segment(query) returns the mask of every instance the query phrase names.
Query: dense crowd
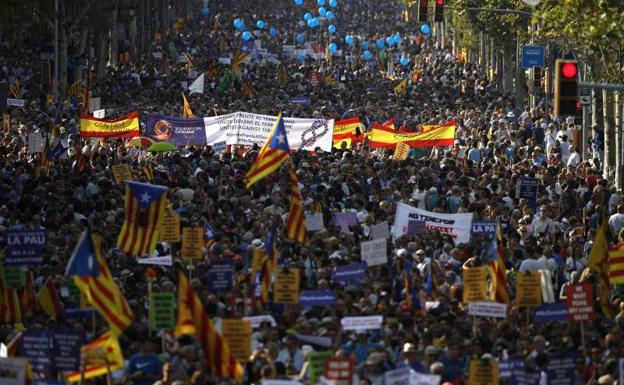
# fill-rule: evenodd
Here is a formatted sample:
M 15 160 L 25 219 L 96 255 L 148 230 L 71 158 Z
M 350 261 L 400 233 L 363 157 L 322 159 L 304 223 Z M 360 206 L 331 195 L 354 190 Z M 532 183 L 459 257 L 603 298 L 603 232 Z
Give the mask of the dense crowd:
M 608 222 L 609 239 L 617 241 L 624 218 L 624 206 L 612 180 L 601 174 L 602 139 L 600 127 L 594 127 L 590 150 L 580 154 L 581 138 L 573 119 L 556 119 L 540 108 L 530 109 L 499 90 L 477 65 L 454 56 L 447 44 L 416 32 L 416 25 L 403 23 L 399 7 L 367 2 L 341 2 L 336 10 L 339 43 L 347 32 L 372 43 L 396 31 L 404 37 L 400 48 L 390 49 L 410 57 L 409 67 L 387 59 L 397 78 L 410 78 L 406 94 L 394 96 L 394 82 L 375 63 L 363 60 L 360 48 L 341 45 L 354 60 L 335 55 L 331 61 L 284 57 L 281 48 L 301 32 L 302 7 L 281 1 L 268 11 L 266 2 L 241 1 L 212 5 L 209 18 L 201 15 L 161 41 L 162 60 L 149 55 L 131 58 L 92 82 L 91 90 L 112 118 L 137 110 L 175 116 L 182 115 L 181 80 L 187 80 L 188 65 L 177 61 L 180 52 L 191 52 L 199 72 L 206 71 L 220 55 L 235 54 L 242 35 L 231 26 L 236 17 L 246 18 L 248 24 L 261 17 L 278 31 L 276 38 L 258 30 L 256 37 L 281 64 L 261 63 L 253 59 L 241 68 L 254 87 L 253 96 L 245 98 L 234 81 L 222 93 L 216 89 L 229 66 L 217 65 L 218 76 L 207 82 L 205 92 L 188 98 L 196 117 L 240 111 L 297 117 L 360 118 L 366 127 L 393 119 L 397 129 L 416 131 L 421 124 L 457 121 L 456 141 L 452 147 L 412 149 L 407 160 L 391 160 L 392 150 L 372 150 L 365 143 L 328 152 L 291 153 L 307 214 L 323 213 L 324 230 L 311 232 L 308 246 L 292 242 L 282 236 L 290 202 L 285 198 L 287 170 L 271 175 L 248 191 L 243 178 L 258 153 L 257 147 L 219 152 L 210 147 L 188 147 L 172 153 L 154 154 L 126 146 L 122 140 L 82 140 L 81 150 L 87 164 L 82 172 L 76 166 L 75 142 L 79 140 L 79 118 L 77 108 L 46 103 L 46 93 L 34 79 L 37 49 L 17 51 L 10 41 L 0 48 L 0 78 L 13 84 L 18 78 L 26 108 L 11 108 L 11 129 L 1 136 L 0 235 L 13 228 L 48 230 L 43 266 L 31 267 L 37 289 L 51 276 L 60 290 L 68 285 L 63 272 L 80 233 L 89 226 L 103 236 L 107 262 L 137 319 L 121 338 L 127 369 L 113 374 L 114 383 L 141 385 L 180 385 L 221 383 L 204 368 L 200 347 L 190 336 L 174 340 L 170 334 L 147 329 L 147 269 L 114 247 L 124 218 L 124 185 L 114 181 L 111 165 L 124 162 L 137 169 L 148 163 L 154 166 L 154 184 L 168 185 L 171 206 L 181 217 L 181 226 L 204 226 L 213 229 L 202 259 L 190 265 L 179 257 L 179 246 L 159 244 L 158 254 L 174 256 L 174 266 L 151 267 L 148 274 L 156 276 L 152 291 L 175 291 L 177 270 L 192 271 L 192 283 L 217 326 L 223 318 L 271 314 L 277 322 L 261 324 L 252 335 L 253 354 L 245 365 L 248 384 L 265 379 L 310 380 L 308 354 L 329 349 L 337 356 L 353 356 L 360 385 L 384 385 L 387 370 L 407 366 L 420 373 L 439 374 L 442 383 L 466 383 L 470 359 L 522 360 L 545 381 L 548 356 L 564 352 L 576 354 L 574 384 L 613 383 L 622 349 L 622 304 L 616 291 L 609 300 L 617 315 L 610 319 L 596 300 L 597 320 L 584 324 L 583 337 L 578 323 L 536 323 L 514 304 L 515 274 L 548 270 L 555 302 L 566 298 L 565 286 L 578 282 L 599 282 L 587 267 L 593 239 L 603 220 Z M 344 285 L 331 279 L 335 268 L 361 262 L 360 243 L 371 238 L 371 226 L 386 221 L 393 225 L 397 202 L 440 213 L 473 213 L 473 219 L 498 221 L 502 229 L 505 265 L 511 301 L 506 319 L 470 318 L 462 301 L 462 267 L 482 264 L 486 247 L 477 243 L 455 243 L 451 236 L 434 232 L 388 240 L 388 264 L 369 268 L 364 279 Z M 336 306 L 306 308 L 271 303 L 264 309 L 253 293 L 255 277 L 249 277 L 254 249 L 264 247 L 272 221 L 278 221 L 278 264 L 301 270 L 301 290 L 334 290 Z M 69 152 L 48 166 L 41 166 L 40 154 L 27 152 L 27 134 L 34 132 L 50 133 L 62 108 L 60 129 L 51 140 L 61 140 Z M 61 318 L 54 320 L 40 314 L 23 320 L 24 329 L 67 328 L 84 331 L 90 340 L 106 329 L 106 323 Z M 208 291 L 208 271 L 214 258 L 232 259 L 235 267 L 235 283 L 229 292 Z M 344 316 L 384 315 L 382 329 L 355 333 L 342 330 L 340 321 Z M 529 176 L 539 179 L 537 202 L 516 196 L 519 179 Z M 312 70 L 333 74 L 340 86 L 313 85 L 308 74 Z M 357 224 L 347 230 L 334 226 L 333 215 L 340 212 L 357 214 Z M 330 337 L 330 346 L 316 346 L 296 336 Z M 0 335 L 5 343 L 15 335 L 14 325 L 3 325 Z M 289 102 L 294 96 L 309 96 L 309 106 Z M 407 301 L 403 279 L 408 274 L 412 297 Z M 281 69 L 289 74 L 285 85 L 276 78 Z M 306 33 L 309 40 L 327 39 L 327 35 Z M 215 30 L 214 16 L 219 14 L 219 27 Z

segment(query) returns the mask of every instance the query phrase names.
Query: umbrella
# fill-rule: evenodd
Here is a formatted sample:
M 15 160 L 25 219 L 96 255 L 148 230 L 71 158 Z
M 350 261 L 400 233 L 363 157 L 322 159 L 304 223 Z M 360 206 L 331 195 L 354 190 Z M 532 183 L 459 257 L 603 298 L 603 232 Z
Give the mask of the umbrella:
M 126 143 L 126 147 L 136 147 L 145 148 L 149 147 L 155 143 L 156 142 L 151 139 L 146 137 L 141 137 L 141 136 L 133 138 Z
M 178 151 L 177 147 L 170 143 L 166 142 L 159 142 L 151 145 L 147 150 L 149 152 L 165 152 Z

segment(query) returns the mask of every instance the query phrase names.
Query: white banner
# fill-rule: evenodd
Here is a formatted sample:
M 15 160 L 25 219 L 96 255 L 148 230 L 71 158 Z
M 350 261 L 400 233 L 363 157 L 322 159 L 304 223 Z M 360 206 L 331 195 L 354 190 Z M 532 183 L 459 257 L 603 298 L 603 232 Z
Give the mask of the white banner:
M 507 305 L 503 303 L 491 302 L 470 302 L 468 308 L 468 315 L 473 316 L 485 317 L 496 318 L 507 318 Z
M 386 264 L 387 262 L 387 242 L 385 238 L 382 238 L 369 241 L 361 242 L 361 257 L 362 261 L 366 263 L 368 267 Z
M 171 254 L 166 256 L 150 256 L 146 258 L 139 258 L 137 259 L 139 264 L 153 265 L 166 266 L 172 266 L 172 258 Z
M 257 316 L 243 317 L 243 320 L 247 320 L 251 321 L 252 327 L 253 329 L 260 327 L 261 323 L 265 321 L 271 322 L 270 323 L 272 327 L 278 326 L 274 318 L 270 315 L 259 315 L 261 316 Z
M 341 320 L 341 325 L 344 330 L 369 330 L 380 329 L 383 321 L 383 315 L 377 315 L 375 316 L 346 317 Z
M 206 133 L 207 144 L 211 145 L 225 140 L 228 145 L 238 144 L 250 146 L 254 144 L 263 145 L 277 118 L 276 116 L 262 115 L 243 112 L 229 114 L 213 117 L 205 117 L 204 121 Z M 334 121 L 335 120 L 291 118 L 283 117 L 290 149 L 297 150 L 313 151 L 318 148 L 327 152 L 331 151 Z
M 433 375 L 418 373 L 413 370 L 410 374 L 410 385 L 436 385 L 440 384 L 441 379 L 441 375 Z
M 385 385 L 410 385 L 410 374 L 412 371 L 409 366 L 408 367 L 404 367 L 385 372 Z
M 470 239 L 473 213 L 457 214 L 447 214 L 427 211 L 399 202 L 397 206 L 394 225 L 392 231 L 393 238 L 397 238 L 407 234 L 409 220 L 424 221 L 428 230 L 436 230 L 442 234 L 449 234 L 456 243 L 470 243 Z

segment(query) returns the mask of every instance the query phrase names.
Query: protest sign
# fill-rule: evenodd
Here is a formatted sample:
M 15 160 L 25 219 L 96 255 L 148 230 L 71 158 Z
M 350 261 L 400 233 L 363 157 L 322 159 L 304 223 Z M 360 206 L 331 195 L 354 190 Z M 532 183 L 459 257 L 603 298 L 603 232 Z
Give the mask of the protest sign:
M 472 229 L 471 231 L 472 235 L 489 234 L 495 234 L 496 230 L 497 222 L 495 221 L 473 221 L 472 225 Z
M 259 328 L 262 323 L 265 322 L 269 322 L 272 328 L 277 326 L 277 324 L 274 318 L 270 315 L 260 315 L 258 316 L 243 317 L 243 320 L 249 320 L 251 323 L 253 329 Z
M 346 285 L 353 281 L 359 282 L 363 278 L 367 277 L 367 265 L 364 263 L 359 263 L 355 264 L 351 264 L 349 265 L 336 267 L 333 273 L 333 281 L 342 283 Z
M 237 358 L 238 361 L 242 363 L 247 362 L 251 353 L 251 342 L 252 328 L 251 321 L 238 319 L 224 319 L 221 321 L 222 333 L 224 338 L 227 342 L 233 355 Z
M 392 159 L 393 160 L 403 160 L 407 159 L 410 150 L 410 146 L 403 142 L 401 142 L 396 145 Z
M 43 140 L 42 134 L 38 132 L 34 133 L 29 133 L 27 138 L 28 142 L 28 152 L 32 154 L 36 153 L 40 153 L 42 152 Z
M 165 141 L 176 146 L 199 145 L 206 145 L 206 138 L 205 127 L 203 118 L 189 118 L 166 116 L 149 112 L 146 117 L 146 136 L 157 141 Z
M 5 385 L 26 385 L 26 376 L 27 360 L 22 358 L 0 358 L 0 384 Z
M 149 298 L 149 317 L 150 327 L 155 330 L 162 329 L 172 329 L 175 325 L 175 315 L 174 311 L 175 303 L 175 295 L 171 292 L 151 292 Z
M 507 304 L 503 303 L 491 302 L 483 302 L 473 302 L 469 303 L 468 308 L 468 315 L 473 316 L 485 317 L 496 318 L 507 318 Z
M 171 243 L 180 242 L 181 238 L 180 231 L 180 216 L 172 210 L 168 208 L 165 208 L 163 216 L 163 220 L 160 228 L 159 239 L 162 242 L 166 242 Z
M 386 264 L 387 262 L 387 243 L 385 238 L 381 239 L 376 239 L 369 241 L 361 242 L 361 259 L 366 263 L 368 267 Z
M 319 378 L 322 374 L 324 369 L 325 359 L 333 356 L 335 354 L 331 351 L 321 351 L 319 352 L 312 352 L 308 354 L 307 359 L 309 364 L 308 367 L 309 372 L 310 383 L 315 384 L 317 383 Z
M 499 364 L 494 360 L 485 360 L 473 359 L 470 361 L 469 370 L 468 385 L 490 385 L 499 383 Z
M 575 372 L 576 370 L 576 353 L 568 353 L 563 355 L 552 353 L 547 355 L 547 364 L 546 371 L 548 380 L 548 384 L 565 385 L 574 385 L 576 376 Z
M 82 337 L 79 332 L 69 331 L 55 331 L 52 335 L 52 355 L 54 358 L 54 367 L 56 371 L 75 371 L 80 369 L 80 351 L 82 344 Z
M 46 230 L 8 230 L 6 238 L 6 252 L 3 263 L 7 266 L 28 265 L 39 265 L 43 264 L 43 251 L 46 241 Z
M 304 307 L 319 306 L 332 306 L 336 304 L 336 297 L 334 291 L 330 290 L 307 290 L 301 292 L 299 299 L 299 304 Z
M 25 283 L 25 272 L 21 266 L 6 266 L 2 263 L 0 263 L 0 273 L 1 271 L 0 279 L 3 278 L 8 288 L 18 289 L 24 287 Z
M 412 206 L 399 202 L 397 205 L 395 216 L 395 222 L 392 231 L 393 238 L 397 238 L 407 234 L 408 230 L 408 224 L 410 220 L 417 220 L 425 222 L 427 230 L 440 232 L 442 235 L 447 234 L 451 236 L 456 243 L 469 243 L 472 227 L 472 213 L 458 214 L 446 214 L 422 210 Z
M 306 214 L 305 219 L 306 217 L 306 223 L 308 232 L 309 231 L 319 231 L 323 229 L 324 228 L 323 219 L 323 214 L 319 213 L 320 214 Z
M 568 317 L 567 302 L 557 302 L 555 303 L 542 305 L 534 309 L 533 320 L 536 323 L 559 322 L 568 322 Z
M 335 213 L 333 218 L 333 222 L 334 226 L 339 227 L 342 232 L 349 234 L 352 232 L 349 229 L 350 226 L 357 226 L 357 217 L 355 213 L 348 212 L 350 213 Z
M 332 357 L 326 359 L 324 369 L 323 376 L 329 380 L 333 380 L 332 382 L 337 385 L 347 385 L 351 384 L 353 375 L 354 363 L 354 358 L 344 358 Z
M 593 310 L 594 299 L 593 298 L 593 288 L 591 284 L 585 283 L 586 284 L 569 285 L 567 288 L 567 298 L 568 320 L 572 322 L 592 321 L 595 317 L 595 314 Z
M 376 315 L 374 316 L 369 316 L 347 317 L 341 319 L 341 325 L 344 331 L 351 330 L 373 330 L 380 329 L 383 322 L 383 315 Z
M 47 331 L 41 331 L 29 330 L 23 332 L 21 337 L 20 356 L 27 357 L 29 360 L 34 371 L 40 372 L 49 373 L 53 370 L 53 363 L 51 351 L 51 346 L 49 336 Z
M 486 279 L 487 271 L 487 267 L 483 266 L 482 267 L 468 268 L 463 268 L 463 280 L 464 284 L 463 293 L 463 302 L 466 303 L 482 301 L 486 300 L 486 287 L 487 283 Z
M 536 208 L 537 199 L 539 191 L 539 179 L 532 177 L 521 177 L 518 183 L 517 187 L 516 198 L 525 198 L 529 206 L 534 209 Z
M 529 272 L 525 273 L 518 273 L 516 276 L 516 305 L 520 307 L 536 307 L 541 305 L 542 301 L 541 276 L 539 272 Z
M 25 105 L 25 101 L 24 99 L 10 98 L 6 98 L 6 102 L 7 106 L 11 107 L 16 107 L 23 108 Z
M 171 254 L 166 256 L 152 256 L 145 258 L 137 258 L 138 264 L 150 265 L 167 266 L 172 266 L 173 260 L 172 262 L 172 258 Z
M 378 239 L 385 239 L 390 238 L 390 234 L 388 222 L 384 221 L 377 224 L 371 226 L 370 231 L 371 239 L 375 240 Z
M 439 385 L 441 380 L 441 376 L 432 374 L 424 374 L 413 371 L 410 374 L 410 385 Z
M 234 268 L 233 261 L 228 259 L 215 259 L 211 261 L 211 266 L 207 276 L 207 282 L 210 290 L 216 292 L 229 290 L 233 284 Z
M 116 164 L 112 166 L 112 167 L 114 178 L 116 183 L 119 184 L 127 180 L 133 180 L 131 170 L 128 164 Z
M 297 269 L 279 269 L 275 274 L 275 281 L 273 287 L 274 290 L 273 295 L 273 302 L 281 304 L 295 304 L 299 302 L 300 271 Z
M 204 227 L 196 227 L 192 228 L 188 227 L 184 227 L 182 233 L 182 247 L 181 254 L 182 258 L 189 259 L 198 259 L 202 257 L 203 253 Z
M 331 347 L 332 341 L 331 337 L 325 337 L 310 335 L 305 335 L 297 334 L 296 336 L 300 341 L 311 344 L 327 348 Z
M 410 374 L 413 370 L 408 366 L 402 367 L 397 369 L 386 371 L 384 377 L 385 385 L 410 385 Z

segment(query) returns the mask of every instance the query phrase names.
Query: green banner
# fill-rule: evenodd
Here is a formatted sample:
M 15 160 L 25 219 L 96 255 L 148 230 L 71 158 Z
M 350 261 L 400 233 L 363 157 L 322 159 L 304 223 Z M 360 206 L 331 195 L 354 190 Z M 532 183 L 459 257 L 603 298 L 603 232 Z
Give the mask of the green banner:
M 7 288 L 23 288 L 25 285 L 26 271 L 20 266 L 4 266 L 4 261 L 2 260 L 0 264 L 0 277 L 6 284 Z
M 175 325 L 175 315 L 174 311 L 175 297 L 173 292 L 152 292 L 149 299 L 149 317 L 150 327 L 153 329 L 172 329 Z
M 323 351 L 319 352 L 315 352 L 309 353 L 307 357 L 309 364 L 309 376 L 312 384 L 316 384 L 323 373 L 324 367 L 325 358 L 332 357 L 334 353 L 331 351 Z

